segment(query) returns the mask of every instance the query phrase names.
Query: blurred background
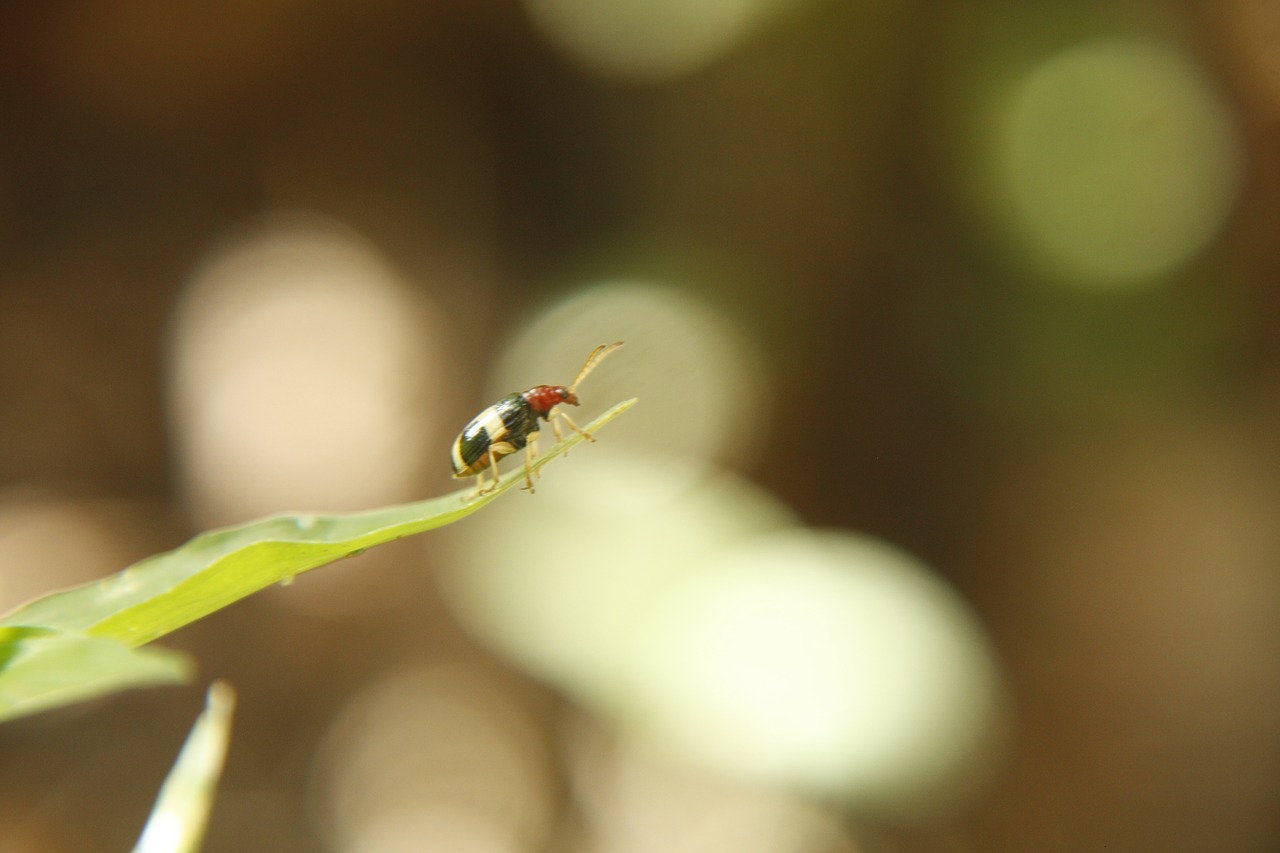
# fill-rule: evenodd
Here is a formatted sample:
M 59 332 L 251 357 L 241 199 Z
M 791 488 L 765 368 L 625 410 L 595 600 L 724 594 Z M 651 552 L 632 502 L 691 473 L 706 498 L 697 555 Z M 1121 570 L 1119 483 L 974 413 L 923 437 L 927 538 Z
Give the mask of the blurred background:
M 1215 3 L 830 0 L 260 0 L 208 5 L 149 0 L 4 3 L 0 29 L 0 608 L 108 574 L 205 529 L 284 510 L 346 511 L 447 493 L 452 438 L 486 404 L 536 383 L 568 383 L 596 343 L 628 341 L 582 385 L 580 425 L 629 396 L 641 403 L 543 474 L 536 497 L 516 491 L 458 525 L 316 571 L 165 638 L 200 661 L 197 684 L 128 694 L 0 727 L 0 852 L 115 851 L 131 845 L 213 677 L 231 680 L 241 700 L 207 850 L 519 853 L 1278 850 L 1280 839 L 1280 6 L 1272 0 Z

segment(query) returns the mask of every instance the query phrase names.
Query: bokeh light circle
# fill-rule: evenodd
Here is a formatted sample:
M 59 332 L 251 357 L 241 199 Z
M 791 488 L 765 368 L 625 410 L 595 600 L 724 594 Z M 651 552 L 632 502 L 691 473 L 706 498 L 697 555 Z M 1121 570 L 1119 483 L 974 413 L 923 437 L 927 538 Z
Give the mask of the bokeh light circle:
M 316 757 L 310 802 L 340 850 L 405 849 L 406 834 L 416 830 L 419 839 L 437 839 L 444 849 L 504 852 L 539 848 L 552 820 L 547 759 L 533 719 L 510 679 L 492 668 L 462 659 L 393 671 L 367 685 L 348 702 L 330 728 Z
M 446 595 L 466 626 L 529 669 L 571 689 L 595 705 L 612 705 L 617 699 L 618 660 L 645 627 L 648 611 L 687 575 L 698 572 L 706 556 L 760 531 L 782 528 L 795 522 L 791 513 L 768 494 L 725 472 L 677 492 L 671 484 L 684 482 L 687 464 L 677 459 L 641 455 L 605 446 L 614 428 L 611 424 L 596 444 L 574 451 L 569 458 L 546 466 L 535 496 L 513 495 L 486 508 L 457 531 L 449 530 L 450 558 L 443 561 L 441 580 Z
M 427 447 L 440 442 L 425 390 L 439 382 L 441 371 L 429 304 L 391 269 L 372 247 L 337 225 L 316 217 L 282 216 L 270 217 L 214 252 L 194 273 L 175 320 L 172 392 L 175 434 L 189 502 L 202 524 L 214 525 L 279 511 L 354 509 L 411 498 L 416 492 Z
M 1179 49 L 1150 39 L 1108 38 L 1081 44 L 1044 60 L 1022 79 L 1008 105 L 1000 154 L 1003 184 L 1018 238 L 1036 262 L 1075 282 L 1097 286 L 1132 286 L 1147 283 L 1178 269 L 1202 251 L 1219 232 L 1236 199 L 1241 177 L 1241 147 L 1226 104 L 1199 67 Z
M 759 400 L 769 380 L 756 346 L 724 312 L 671 286 L 639 280 L 613 280 L 586 287 L 547 308 L 526 324 L 499 356 L 490 393 L 492 399 L 539 384 L 568 384 L 595 345 L 621 340 L 626 343 L 585 380 L 579 391 L 582 409 L 568 408 L 575 421 L 581 424 L 623 399 L 638 397 L 641 403 L 609 427 L 609 443 L 695 461 L 687 470 L 690 475 L 702 470 L 699 463 L 721 463 L 740 468 L 747 464 L 769 428 L 769 410 Z
M 710 64 L 758 28 L 805 0 L 609 0 L 524 0 L 532 21 L 546 38 L 587 69 L 603 76 L 650 83 L 684 76 Z
M 784 782 L 893 812 L 917 814 L 950 807 L 970 789 L 979 757 L 989 748 L 998 710 L 999 684 L 995 664 L 978 623 L 959 598 L 923 566 L 897 550 L 864 536 L 796 530 L 755 538 L 717 556 L 714 565 L 692 579 L 651 616 L 652 628 L 628 665 L 635 678 L 635 725 L 724 770 L 776 782 Z
M 598 842 L 593 850 L 675 853 L 705 853 L 712 850 L 739 853 L 854 853 L 858 850 L 848 826 L 836 810 L 802 794 L 733 777 L 678 758 L 643 741 L 605 736 L 596 725 L 575 725 L 569 731 L 570 778 L 575 801 Z

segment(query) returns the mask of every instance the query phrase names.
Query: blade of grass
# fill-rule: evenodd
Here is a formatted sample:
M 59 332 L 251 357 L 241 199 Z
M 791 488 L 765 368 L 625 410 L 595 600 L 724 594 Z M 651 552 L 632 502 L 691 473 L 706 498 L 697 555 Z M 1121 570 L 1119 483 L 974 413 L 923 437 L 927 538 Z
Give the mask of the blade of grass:
M 203 533 L 175 550 L 148 558 L 106 579 L 38 599 L 0 618 L 0 626 L 36 626 L 109 638 L 134 646 L 145 644 L 266 587 L 370 547 L 453 523 L 471 514 L 524 480 L 522 466 L 503 476 L 494 492 L 469 502 L 465 498 L 470 489 L 419 502 L 348 514 L 275 516 L 244 525 Z M 574 433 L 533 462 L 537 470 L 584 439 Z M 633 399 L 615 405 L 585 428 L 590 432 L 596 431 L 637 402 Z
M 194 724 L 174 765 L 166 779 L 133 853 L 193 853 L 198 850 L 204 836 L 226 753 L 235 698 L 233 689 L 225 682 L 215 682 L 208 691 L 205 708 Z
M 0 628 L 0 721 L 130 688 L 186 681 L 192 666 L 186 656 L 164 649 L 135 649 L 115 640 L 36 628 Z

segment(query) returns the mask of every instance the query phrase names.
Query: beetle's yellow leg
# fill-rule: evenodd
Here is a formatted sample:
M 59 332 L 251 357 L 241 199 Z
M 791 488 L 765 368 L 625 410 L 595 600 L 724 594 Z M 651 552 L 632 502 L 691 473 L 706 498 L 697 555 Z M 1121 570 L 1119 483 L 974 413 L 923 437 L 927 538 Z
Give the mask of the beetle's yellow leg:
M 527 489 L 532 495 L 535 491 L 533 476 L 532 462 L 536 454 L 531 444 L 527 444 L 526 448 L 524 468 L 525 470 L 525 484 L 523 488 Z
M 503 457 L 515 452 L 516 448 L 508 441 L 500 441 L 492 444 L 487 450 L 489 462 L 487 467 L 492 470 L 492 480 L 487 489 L 483 489 L 479 494 L 488 494 L 495 490 L 500 483 L 500 473 L 498 469 L 498 460 Z
M 526 486 L 532 494 L 534 490 L 533 485 L 533 480 L 540 476 L 540 473 L 532 468 L 532 463 L 538 456 L 537 441 L 539 433 L 536 431 L 529 435 L 526 445 L 526 458 L 525 462 Z
M 468 503 L 479 498 L 481 496 L 483 483 L 483 478 L 481 472 L 476 472 L 476 488 L 474 492 L 470 493 L 464 497 L 464 502 Z
M 497 466 L 498 457 L 492 445 L 488 451 L 489 462 L 488 469 L 492 471 L 493 479 L 487 490 L 483 486 L 483 469 L 477 473 L 478 486 L 477 497 L 490 493 L 497 488 L 500 478 Z
M 563 412 L 557 412 L 559 417 L 563 418 L 568 425 L 576 432 L 587 440 L 594 442 L 595 440 L 593 436 L 576 425 L 568 415 Z
M 564 414 L 558 409 L 553 409 L 549 416 L 549 420 L 553 428 L 557 443 L 560 443 L 564 437 L 560 428 L 559 419 Z M 567 449 L 562 455 L 567 456 L 568 452 Z

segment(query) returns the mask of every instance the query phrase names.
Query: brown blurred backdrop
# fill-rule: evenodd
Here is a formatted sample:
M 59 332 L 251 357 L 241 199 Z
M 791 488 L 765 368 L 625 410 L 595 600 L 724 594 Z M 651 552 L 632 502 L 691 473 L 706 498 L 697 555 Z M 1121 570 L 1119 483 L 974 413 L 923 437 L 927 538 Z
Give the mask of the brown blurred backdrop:
M 451 436 L 494 395 L 488 377 L 513 332 L 544 307 L 592 281 L 638 275 L 697 301 L 734 329 L 753 359 L 719 434 L 765 430 L 721 463 L 767 487 L 809 524 L 869 532 L 923 558 L 976 609 L 1007 681 L 1013 720 L 1007 753 L 991 784 L 966 809 L 909 826 L 808 803 L 821 830 L 783 846 L 685 846 L 677 849 L 932 851 L 1266 851 L 1280 848 L 1280 81 L 1280 9 L 1268 0 L 1231 0 L 1194 12 L 1166 3 L 834 2 L 658 4 L 609 19 L 573 2 L 266 0 L 207 5 L 146 0 L 5 3 L 0 28 L 0 607 L 109 573 L 205 528 L 277 509 L 348 509 L 446 492 Z M 229 678 L 241 698 L 208 851 L 379 850 L 342 841 L 334 761 L 394 762 L 397 750 L 343 742 L 344 732 L 401 705 L 353 696 L 405 668 L 412 714 L 457 737 L 427 751 L 421 778 L 457 781 L 473 815 L 489 809 L 519 824 L 499 839 L 462 821 L 434 850 L 664 850 L 607 841 L 582 755 L 608 725 L 475 642 L 440 596 L 432 543 L 402 542 L 246 601 L 166 640 L 200 661 L 200 684 L 138 692 L 0 727 L 0 852 L 122 850 L 132 843 L 212 677 Z M 309 262 L 320 271 L 353 264 L 418 324 L 402 330 L 404 362 L 356 364 L 343 382 L 321 383 L 286 435 L 323 420 L 379 410 L 359 395 L 375 376 L 402 370 L 396 432 L 374 461 L 310 447 L 292 474 L 360 468 L 354 479 L 242 502 L 202 490 L 197 454 L 235 429 L 192 438 L 185 401 L 205 385 L 198 334 L 203 287 L 270 243 L 275 223 L 300 221 L 343 247 Z M 1087 167 L 1128 143 L 1096 134 L 1097 153 L 1056 159 L 1097 95 L 1086 77 L 1109 79 L 1150 44 L 1159 48 L 1134 74 L 1170 107 L 1138 130 L 1140 141 L 1175 139 L 1155 154 L 1137 144 L 1106 163 L 1115 182 L 1087 203 L 1039 181 L 1048 162 Z M 286 289 L 280 310 L 224 346 L 251 351 L 299 316 Z M 217 416 L 255 437 L 258 413 L 241 399 Z M 336 340 L 349 309 L 297 321 Z M 677 820 L 651 801 L 635 822 Z M 1052 97 L 1079 78 L 1080 103 Z M 269 410 L 280 366 L 259 397 Z

